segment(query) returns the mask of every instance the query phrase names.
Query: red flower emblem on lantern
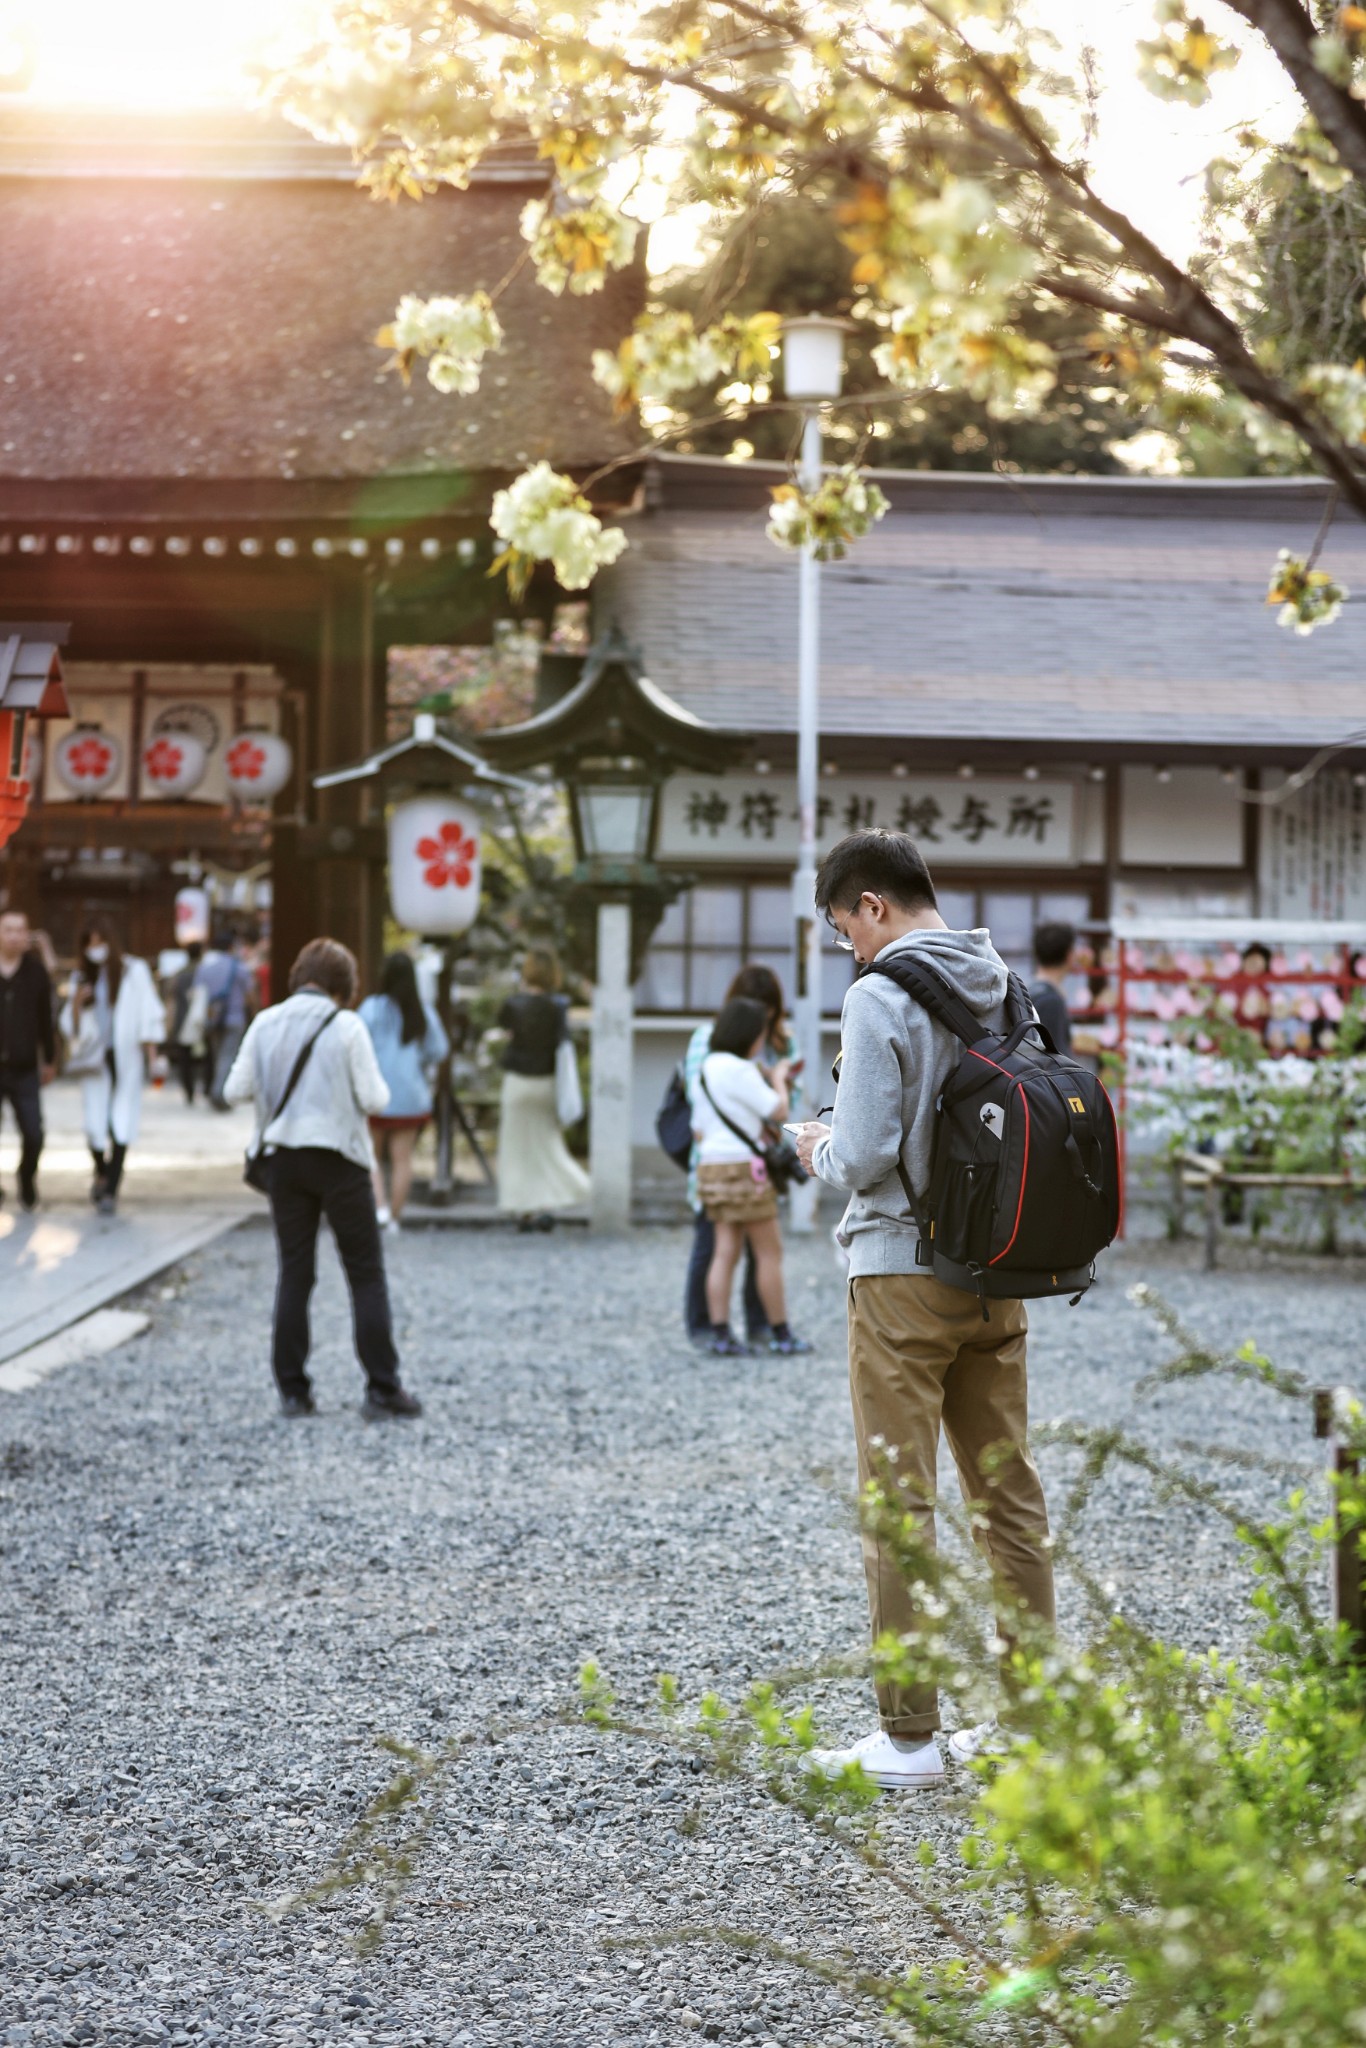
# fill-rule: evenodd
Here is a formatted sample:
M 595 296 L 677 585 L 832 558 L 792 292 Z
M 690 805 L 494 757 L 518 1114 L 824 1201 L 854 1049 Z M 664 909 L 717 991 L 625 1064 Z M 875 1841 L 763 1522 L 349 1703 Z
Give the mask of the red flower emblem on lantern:
M 68 771 L 78 779 L 98 779 L 108 772 L 112 763 L 112 753 L 107 744 L 93 737 L 88 737 L 79 741 L 66 752 L 65 761 Z
M 235 742 L 229 749 L 226 755 L 227 772 L 235 781 L 254 781 L 260 778 L 267 761 L 266 750 L 249 738 L 244 737 Z
M 428 886 L 438 888 L 451 884 L 460 888 L 467 887 L 472 879 L 472 865 L 477 853 L 476 841 L 466 834 L 459 822 L 449 821 L 441 826 L 437 836 L 427 836 L 417 842 L 416 853 L 423 865 L 423 877 Z
M 144 770 L 152 781 L 174 781 L 181 772 L 185 758 L 184 749 L 165 737 L 156 739 L 144 755 Z

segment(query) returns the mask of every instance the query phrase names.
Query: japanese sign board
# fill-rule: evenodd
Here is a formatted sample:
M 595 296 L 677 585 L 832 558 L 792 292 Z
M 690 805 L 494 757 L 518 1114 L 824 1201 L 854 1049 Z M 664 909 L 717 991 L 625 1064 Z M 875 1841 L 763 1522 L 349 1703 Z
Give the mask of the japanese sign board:
M 1070 781 L 1014 778 L 822 776 L 818 794 L 818 846 L 821 853 L 850 831 L 880 826 L 910 832 L 932 862 L 942 866 L 1068 865 L 1075 862 L 1074 786 Z M 793 864 L 798 852 L 798 818 L 795 777 L 738 774 L 714 776 L 684 774 L 664 784 L 657 855 L 664 861 Z
M 1326 772 L 1280 802 L 1266 806 L 1262 813 L 1260 909 L 1269 917 L 1338 921 L 1366 916 L 1366 794 L 1347 772 Z

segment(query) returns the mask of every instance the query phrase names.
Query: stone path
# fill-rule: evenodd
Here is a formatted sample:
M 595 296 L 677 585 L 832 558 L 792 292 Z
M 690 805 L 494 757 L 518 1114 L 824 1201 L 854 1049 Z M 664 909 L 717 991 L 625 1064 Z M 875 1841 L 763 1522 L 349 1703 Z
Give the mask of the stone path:
M 319 1420 L 288 1425 L 275 1414 L 266 1362 L 273 1246 L 261 1224 L 232 1232 L 121 1304 L 149 1326 L 122 1346 L 0 1399 L 0 1680 L 6 1736 L 0 1758 L 0 2039 L 12 2048 L 84 2043 L 309 2044 L 309 2048 L 672 2048 L 691 2037 L 794 2047 L 879 2040 L 877 2017 L 786 1963 L 679 1933 L 726 1926 L 889 1969 L 933 1950 L 934 1933 L 830 1844 L 740 1782 L 700 1777 L 668 1743 L 601 1736 L 569 1717 L 580 1660 L 594 1655 L 635 1707 L 667 1668 L 692 1700 L 711 1684 L 733 1699 L 755 1675 L 857 1648 L 864 1632 L 861 1575 L 843 1496 L 852 1478 L 839 1277 L 828 1243 L 809 1239 L 790 1255 L 795 1320 L 819 1340 L 812 1359 L 697 1360 L 677 1335 L 684 1234 L 643 1232 L 630 1242 L 411 1231 L 393 1245 L 393 1284 L 406 1374 L 429 1406 L 417 1425 L 363 1426 L 345 1301 L 328 1253 L 315 1314 Z M 1113 1420 L 1168 1344 L 1123 1295 L 1128 1280 L 1153 1276 L 1195 1325 L 1230 1343 L 1254 1334 L 1283 1362 L 1360 1385 L 1361 1267 L 1308 1265 L 1200 1276 L 1188 1254 L 1131 1248 L 1079 1309 L 1039 1304 L 1032 1343 L 1035 1416 Z M 1119 1473 L 1096 1501 L 1086 1560 L 1135 1614 L 1194 1646 L 1235 1642 L 1245 1622 L 1240 1585 L 1223 1535 Z M 260 1907 L 316 1877 L 391 1767 L 376 1740 L 386 1734 L 427 1746 L 469 1734 L 420 1868 L 377 1957 L 351 1948 L 362 1914 L 352 1898 L 274 1925 Z M 1158 1443 L 1210 1434 L 1312 1466 L 1305 1416 L 1250 1389 L 1193 1386 L 1166 1395 L 1150 1418 Z M 889 1841 L 953 1846 L 961 1782 L 883 1807 Z M 868 1693 L 853 1681 L 811 1688 L 824 1728 L 840 1737 L 869 1726 Z M 1226 1482 L 1256 1512 L 1275 1482 L 1249 1469 Z M 1072 1454 L 1047 1453 L 1044 1474 L 1059 1499 Z

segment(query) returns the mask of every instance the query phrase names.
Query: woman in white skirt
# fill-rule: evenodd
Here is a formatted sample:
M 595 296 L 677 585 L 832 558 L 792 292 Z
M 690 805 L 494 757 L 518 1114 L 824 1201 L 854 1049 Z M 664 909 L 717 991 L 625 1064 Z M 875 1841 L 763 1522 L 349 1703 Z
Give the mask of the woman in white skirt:
M 91 919 L 80 937 L 80 959 L 60 1022 L 69 1045 L 80 1044 L 87 1057 L 82 1066 L 83 1119 L 94 1168 L 91 1196 L 102 1215 L 114 1213 L 127 1150 L 137 1137 L 147 1058 L 154 1055 L 166 1036 L 165 1012 L 148 965 L 140 958 L 122 955 L 114 935 L 100 919 Z
M 499 1202 L 503 1211 L 516 1215 L 519 1230 L 552 1229 L 555 1211 L 583 1205 L 589 1196 L 589 1177 L 567 1151 L 557 1113 L 556 1060 L 559 1044 L 568 1037 L 567 1001 L 559 992 L 562 980 L 553 954 L 533 951 L 525 958 L 520 989 L 503 1004 L 497 1023 L 509 1035 L 504 1054 L 498 1158 Z

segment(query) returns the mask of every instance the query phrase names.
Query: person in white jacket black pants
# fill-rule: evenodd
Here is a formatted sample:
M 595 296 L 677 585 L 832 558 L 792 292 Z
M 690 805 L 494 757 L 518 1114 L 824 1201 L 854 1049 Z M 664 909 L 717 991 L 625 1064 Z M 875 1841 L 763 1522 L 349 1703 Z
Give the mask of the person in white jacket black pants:
M 83 1121 L 95 1171 L 90 1194 L 101 1214 L 114 1214 L 127 1151 L 138 1135 L 146 1065 L 165 1038 L 165 1013 L 148 965 L 138 957 L 122 954 L 113 932 L 100 919 L 92 919 L 80 935 L 80 963 L 72 979 L 60 1023 L 68 1043 L 87 1037 L 87 1062 L 81 1070 Z
M 302 949 L 289 976 L 289 998 L 253 1019 L 223 1089 L 228 1102 L 255 1102 L 257 1143 L 269 1157 L 269 1193 L 280 1261 L 273 1334 L 273 1367 L 284 1414 L 294 1418 L 317 1412 L 307 1371 L 310 1299 L 316 1276 L 316 1240 L 323 1215 L 331 1225 L 351 1293 L 356 1346 L 368 1384 L 362 1412 L 368 1419 L 420 1416 L 421 1404 L 400 1382 L 372 1177 L 374 1160 L 367 1118 L 381 1112 L 390 1099 L 368 1033 L 353 1010 L 358 980 L 355 957 L 340 942 L 317 938 Z M 300 1053 L 311 1042 L 312 1050 L 282 1112 L 279 1108 Z

